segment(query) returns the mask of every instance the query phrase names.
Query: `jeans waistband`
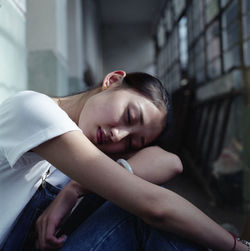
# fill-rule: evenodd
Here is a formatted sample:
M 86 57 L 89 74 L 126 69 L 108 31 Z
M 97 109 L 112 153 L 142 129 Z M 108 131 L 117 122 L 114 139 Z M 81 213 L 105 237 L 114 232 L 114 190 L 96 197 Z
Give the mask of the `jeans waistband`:
M 37 189 L 40 190 L 41 190 L 45 188 L 47 190 L 53 193 L 59 194 L 58 193 L 62 190 L 58 188 L 45 181 L 45 184 L 43 185 L 39 185 L 41 186 Z

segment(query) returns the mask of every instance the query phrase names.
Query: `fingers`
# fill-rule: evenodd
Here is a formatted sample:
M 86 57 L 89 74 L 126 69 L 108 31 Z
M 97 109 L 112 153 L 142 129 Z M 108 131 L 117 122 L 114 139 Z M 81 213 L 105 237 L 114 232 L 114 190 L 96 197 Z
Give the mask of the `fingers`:
M 36 228 L 38 233 L 38 238 L 36 242 L 36 248 L 40 249 L 41 250 L 56 249 L 61 248 L 64 243 L 66 239 L 66 235 L 63 235 L 57 238 L 54 234 L 55 234 L 56 230 L 57 224 L 53 223 L 54 222 L 50 219 L 46 217 L 39 217 L 36 224 Z
M 65 235 L 63 236 L 62 236 L 58 238 L 54 237 L 46 239 L 46 241 L 40 245 L 38 241 L 36 243 L 36 248 L 40 250 L 55 250 L 60 249 L 63 245 L 67 238 Z
M 67 238 L 67 236 L 65 235 L 63 235 L 58 238 L 53 235 L 48 235 L 48 234 L 44 236 L 43 237 L 43 238 L 37 240 L 36 244 L 36 248 L 40 250 L 49 250 L 58 249 L 62 247 Z
M 46 236 L 44 240 L 40 243 L 38 240 L 36 243 L 36 248 L 40 250 L 51 250 L 58 249 L 62 247 L 67 238 L 66 234 L 58 238 L 54 236 Z

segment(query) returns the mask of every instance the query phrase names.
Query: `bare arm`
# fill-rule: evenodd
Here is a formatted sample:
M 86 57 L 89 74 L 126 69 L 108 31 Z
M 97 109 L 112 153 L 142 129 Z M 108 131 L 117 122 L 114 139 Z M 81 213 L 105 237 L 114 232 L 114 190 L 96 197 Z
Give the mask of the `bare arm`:
M 72 180 L 56 197 L 50 205 L 46 209 L 38 219 L 36 223 L 36 229 L 38 234 L 38 238 L 36 241 L 37 248 L 42 250 L 53 249 L 59 249 L 63 244 L 67 236 L 64 235 L 57 238 L 55 235 L 57 230 L 59 230 L 61 224 L 65 218 L 65 217 L 69 216 L 79 197 L 88 193 L 88 191 L 86 190 L 78 183 Z
M 163 184 L 178 174 L 182 172 L 183 169 L 182 164 L 178 156 L 169 152 L 168 152 L 157 146 L 150 146 L 152 147 L 147 147 L 139 151 L 134 155 L 127 160 L 131 166 L 134 172 L 134 174 L 146 180 L 155 184 Z
M 233 246 L 233 240 L 230 234 L 218 225 L 190 203 L 176 194 L 168 190 L 152 184 L 136 176 L 131 174 L 122 168 L 118 168 L 118 164 L 101 152 L 83 135 L 79 132 L 69 132 L 45 143 L 33 150 L 74 180 L 78 182 L 89 190 L 94 192 L 111 201 L 128 211 L 140 217 L 149 224 L 160 229 L 170 231 L 186 237 L 215 250 L 231 250 Z M 247 250 L 238 242 L 237 250 Z
M 136 152 L 129 153 L 125 154 L 119 154 L 119 153 L 108 155 L 110 157 L 114 160 L 118 160 L 119 158 L 123 158 L 127 160 L 131 166 L 133 170 L 134 174 L 146 180 L 155 184 L 163 184 L 182 172 L 183 169 L 182 164 L 178 156 L 172 153 L 168 152 L 161 148 L 157 146 L 150 146 L 142 149 Z
M 37 244 L 41 249 L 52 248 L 60 248 L 63 244 L 65 240 L 65 235 L 58 238 L 54 235 L 60 226 L 64 218 L 68 216 L 78 200 L 79 197 L 86 194 L 86 189 L 78 183 L 72 180 L 58 195 L 54 201 L 50 205 L 42 214 L 37 221 L 38 240 Z M 129 158 L 128 161 L 133 168 L 134 174 L 148 181 L 158 184 L 162 184 L 164 183 L 182 171 L 182 165 L 180 159 L 175 155 L 165 151 L 158 147 L 154 146 L 142 149 Z

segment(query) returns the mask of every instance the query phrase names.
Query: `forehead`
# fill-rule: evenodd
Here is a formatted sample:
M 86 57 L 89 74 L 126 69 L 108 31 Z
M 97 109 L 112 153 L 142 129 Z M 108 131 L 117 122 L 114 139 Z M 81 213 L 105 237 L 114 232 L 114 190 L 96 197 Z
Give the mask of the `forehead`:
M 117 89 L 113 89 L 113 93 L 114 93 L 118 94 L 116 95 L 122 97 L 127 98 L 127 101 L 131 100 L 134 101 L 145 102 L 149 102 L 153 104 L 151 100 L 147 97 L 142 94 L 138 91 L 131 88 L 127 88 L 119 87 Z
M 153 118 L 157 120 L 158 124 L 157 123 L 155 124 L 163 128 L 166 114 L 166 110 L 163 108 L 159 108 L 148 98 L 143 95 L 137 91 L 130 88 L 126 89 L 120 88 L 122 89 L 118 89 L 118 93 L 119 101 L 125 100 L 125 105 L 129 106 L 130 108 L 137 109 L 140 113 L 140 120 L 145 123 L 146 126 L 151 118 Z M 160 121 L 163 123 L 159 124 L 159 122 Z
M 129 108 L 131 114 L 135 115 L 140 122 L 141 126 L 141 134 L 144 134 L 151 142 L 154 138 L 158 136 L 164 127 L 166 114 L 166 110 L 164 108 L 160 109 L 148 98 L 143 95 L 137 91 L 133 89 L 129 88 L 116 88 L 112 93 L 116 95 L 108 98 L 114 102 L 114 108 L 118 104 L 122 105 L 125 113 L 127 112 L 126 108 Z

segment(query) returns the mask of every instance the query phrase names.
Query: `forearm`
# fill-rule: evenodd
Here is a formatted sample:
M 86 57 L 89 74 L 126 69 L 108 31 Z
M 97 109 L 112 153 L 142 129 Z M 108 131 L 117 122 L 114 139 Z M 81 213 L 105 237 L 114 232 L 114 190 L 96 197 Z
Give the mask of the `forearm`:
M 59 230 L 62 223 L 65 218 L 70 215 L 71 212 L 79 198 L 85 193 L 85 189 L 80 185 L 74 181 L 72 181 L 66 185 L 64 189 L 60 192 L 52 202 L 40 216 L 37 220 L 36 224 L 36 228 L 38 235 L 36 242 L 36 246 L 40 248 L 39 249 L 43 250 L 52 249 L 59 249 L 63 244 L 65 240 L 65 235 L 56 236 L 57 231 Z
M 71 210 L 75 205 L 80 197 L 81 197 L 87 194 L 89 192 L 84 187 L 75 181 L 72 180 L 72 181 L 67 184 L 60 192 L 57 196 L 53 203 L 59 207 L 63 205 L 67 210 Z
M 158 199 L 155 202 L 157 209 L 154 208 L 155 216 L 143 219 L 149 224 L 164 231 L 172 232 L 196 242 L 200 244 L 213 250 L 233 250 L 234 243 L 234 239 L 232 235 L 225 230 L 210 218 L 193 205 L 183 198 L 176 194 L 166 189 L 161 189 L 163 190 L 157 192 Z M 247 250 L 247 247 L 241 243 L 237 241 L 235 250 Z
M 234 240 L 231 234 L 229 233 L 220 226 L 192 204 L 183 198 L 169 190 L 165 189 L 157 192 L 158 199 L 156 203 L 159 209 L 149 217 L 145 217 L 144 220 L 151 225 L 162 230 L 172 232 L 201 244 L 206 247 L 209 247 L 214 250 L 232 250 L 234 244 Z M 65 194 L 68 197 L 77 199 L 87 191 L 77 182 L 72 181 L 65 190 Z M 235 250 L 247 250 L 246 246 L 237 241 Z
M 157 146 L 148 147 L 143 149 L 139 151 L 131 157 L 127 159 L 133 170 L 134 174 L 150 182 L 157 184 L 163 184 L 178 174 L 182 172 L 182 164 L 179 158 L 174 154 L 168 152 Z
M 136 153 L 131 157 L 127 160 L 132 167 L 134 174 L 150 182 L 157 184 L 162 184 L 169 180 L 182 171 L 182 165 L 180 159 L 174 154 L 168 152 L 159 147 L 154 146 L 152 147 L 148 147 L 141 150 Z M 78 198 L 85 194 L 90 192 L 77 182 L 72 180 L 61 192 L 64 197 L 69 197 L 73 200 L 74 199 L 77 203 Z
M 171 191 L 157 186 L 158 187 L 153 186 L 152 189 L 156 189 L 152 199 L 149 195 L 148 199 L 154 206 L 144 214 L 143 211 L 135 213 L 143 219 L 147 223 L 152 226 L 167 232 L 172 232 L 187 239 L 189 239 L 198 243 L 205 247 L 209 247 L 213 250 L 232 250 L 234 244 L 234 240 L 230 233 L 229 233 L 221 227 L 197 208 L 186 200 L 175 193 Z M 239 242 L 238 241 L 235 250 L 247 250 L 246 246 Z M 144 208 L 148 207 L 145 202 L 145 207 Z M 146 201 L 142 200 L 142 204 Z
M 66 187 L 63 189 L 66 189 L 74 198 L 78 199 L 83 196 L 89 193 L 90 191 L 88 190 L 83 186 L 77 182 L 72 180 L 72 181 L 68 183 Z
M 38 153 L 67 175 L 81 184 L 91 191 L 92 191 L 107 199 L 128 211 L 140 217 L 150 224 L 163 230 L 173 232 L 191 239 L 215 250 L 232 250 L 233 245 L 232 236 L 190 203 L 176 194 L 168 190 L 158 186 L 132 175 L 117 164 L 93 146 L 83 137 L 77 132 L 72 132 L 64 135 L 50 142 L 50 145 L 44 144 L 37 149 Z M 83 154 L 82 149 L 88 149 L 88 154 Z
M 202 245 L 212 248 L 215 250 L 232 250 L 234 242 L 233 237 L 226 231 L 192 204 L 176 194 L 168 190 L 165 189 L 161 191 L 162 195 L 157 191 L 157 195 L 158 199 L 155 203 L 160 211 L 156 210 L 156 216 L 145 218 L 146 222 L 160 229 L 176 233 L 190 239 L 198 242 Z M 142 150 L 127 160 L 133 168 L 134 173 L 138 176 L 156 184 L 160 184 L 165 182 L 173 177 L 182 171 L 182 166 L 179 158 L 175 155 L 167 152 L 158 147 L 151 147 Z M 244 250 L 245 246 L 237 242 L 237 248 L 242 248 L 238 250 Z

